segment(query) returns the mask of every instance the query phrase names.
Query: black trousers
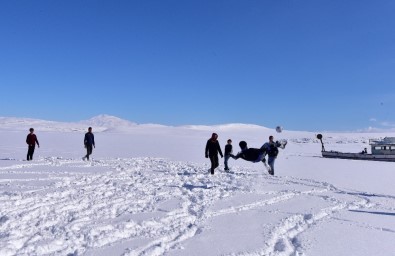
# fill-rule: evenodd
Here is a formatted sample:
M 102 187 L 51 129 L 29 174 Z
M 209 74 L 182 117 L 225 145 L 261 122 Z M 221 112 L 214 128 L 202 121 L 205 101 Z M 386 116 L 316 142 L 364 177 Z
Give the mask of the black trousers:
M 211 174 L 214 174 L 214 169 L 218 167 L 219 165 L 218 155 L 211 155 L 209 156 L 211 163 Z
M 86 145 L 87 152 L 86 157 L 89 161 L 89 155 L 91 155 L 93 150 L 93 145 Z
M 35 149 L 35 145 L 31 146 L 31 145 L 28 146 L 27 161 L 34 159 L 33 158 L 34 151 Z

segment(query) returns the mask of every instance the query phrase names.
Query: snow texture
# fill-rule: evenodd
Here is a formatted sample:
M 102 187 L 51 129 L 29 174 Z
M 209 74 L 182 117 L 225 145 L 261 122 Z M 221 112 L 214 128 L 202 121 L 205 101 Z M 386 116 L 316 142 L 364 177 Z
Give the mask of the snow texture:
M 91 255 L 233 255 L 395 255 L 395 210 L 394 163 L 347 160 L 325 159 L 320 156 L 321 146 L 314 133 L 285 131 L 278 135 L 274 129 L 250 125 L 198 126 L 171 127 L 158 125 L 141 125 L 104 115 L 87 121 L 73 124 L 27 119 L 1 118 L 0 147 L 0 255 Z M 230 137 L 237 153 L 239 140 L 246 140 L 251 147 L 258 147 L 267 141 L 269 135 L 288 140 L 287 148 L 281 150 L 275 165 L 275 176 L 268 175 L 262 164 L 230 160 L 231 172 L 224 172 L 222 163 L 213 176 L 209 174 L 209 161 L 204 156 L 204 146 L 213 131 L 218 133 L 222 148 Z M 324 135 L 325 148 L 333 150 L 356 152 L 368 146 L 368 139 L 395 135 L 378 133 L 320 133 Z M 87 126 L 92 126 L 96 142 L 92 161 L 83 161 L 84 150 L 82 140 Z M 41 147 L 36 149 L 33 161 L 24 161 L 27 150 L 24 140 L 30 127 L 34 127 Z

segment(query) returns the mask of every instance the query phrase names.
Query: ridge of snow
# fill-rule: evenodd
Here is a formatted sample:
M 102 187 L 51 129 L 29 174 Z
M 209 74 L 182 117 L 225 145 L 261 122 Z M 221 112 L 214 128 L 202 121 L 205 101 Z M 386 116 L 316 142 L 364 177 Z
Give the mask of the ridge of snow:
M 75 123 L 60 122 L 29 118 L 4 117 L 0 117 L 0 129 L 3 130 L 24 131 L 28 131 L 30 127 L 36 130 L 45 131 L 52 131 L 69 132 L 86 130 L 86 126 L 81 124 Z
M 153 123 L 139 124 L 114 116 L 105 114 L 101 114 L 93 117 L 87 120 L 83 120 L 78 122 L 60 122 L 29 118 L 7 117 L 0 117 L 0 129 L 5 130 L 28 130 L 31 126 L 37 130 L 46 131 L 85 131 L 88 126 L 92 126 L 96 132 L 105 131 L 119 131 L 124 132 L 129 131 L 130 128 L 178 128 L 190 130 L 206 131 L 210 131 L 214 130 L 219 131 L 229 131 L 252 130 L 272 130 L 269 128 L 253 124 L 232 123 L 228 124 L 210 125 L 193 125 L 171 126 Z
M 91 118 L 87 120 L 81 121 L 79 123 L 88 125 L 92 126 L 101 127 L 111 128 L 118 127 L 126 127 L 135 126 L 138 124 L 117 117 L 105 114 L 103 114 Z
M 229 123 L 231 124 L 225 124 L 215 125 L 209 126 L 211 125 L 185 125 L 180 127 L 197 130 L 210 130 L 214 129 L 223 130 L 232 130 L 251 129 L 263 129 L 267 130 L 272 129 L 266 127 L 253 124 L 233 123 Z

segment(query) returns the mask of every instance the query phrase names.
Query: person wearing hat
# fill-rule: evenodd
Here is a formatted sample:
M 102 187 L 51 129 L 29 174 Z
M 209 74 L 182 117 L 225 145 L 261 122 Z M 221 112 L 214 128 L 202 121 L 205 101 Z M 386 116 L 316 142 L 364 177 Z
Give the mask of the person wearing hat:
M 27 161 L 29 161 L 33 160 L 33 156 L 35 148 L 36 142 L 37 144 L 37 146 L 40 147 L 38 142 L 37 137 L 34 133 L 34 129 L 32 128 L 29 129 L 30 133 L 27 135 L 26 142 L 28 145 Z

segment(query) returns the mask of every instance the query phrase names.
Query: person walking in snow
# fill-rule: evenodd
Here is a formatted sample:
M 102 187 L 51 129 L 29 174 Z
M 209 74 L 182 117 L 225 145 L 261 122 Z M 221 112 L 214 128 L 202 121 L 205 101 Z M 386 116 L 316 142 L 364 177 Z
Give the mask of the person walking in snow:
M 211 172 L 212 176 L 214 173 L 214 169 L 218 167 L 219 165 L 218 156 L 218 152 L 221 156 L 222 159 L 223 155 L 218 140 L 218 135 L 215 133 L 213 133 L 211 138 L 207 141 L 205 149 L 205 156 L 206 158 L 210 158 L 211 164 Z
M 33 156 L 35 148 L 36 143 L 39 148 L 39 141 L 38 143 L 37 137 L 34 133 L 34 129 L 32 128 L 29 129 L 30 133 L 27 135 L 26 142 L 28 145 L 27 161 L 33 160 Z
M 89 126 L 88 131 L 85 135 L 84 140 L 84 144 L 87 151 L 87 153 L 85 157 L 83 157 L 83 160 L 89 160 L 89 157 L 92 153 L 94 146 L 95 148 L 94 134 L 92 132 L 92 127 L 90 127 Z
M 229 171 L 228 163 L 229 157 L 230 159 L 232 152 L 233 154 L 232 144 L 232 140 L 230 139 L 228 139 L 227 144 L 225 147 L 224 154 L 224 163 L 225 167 L 224 169 L 225 171 Z

